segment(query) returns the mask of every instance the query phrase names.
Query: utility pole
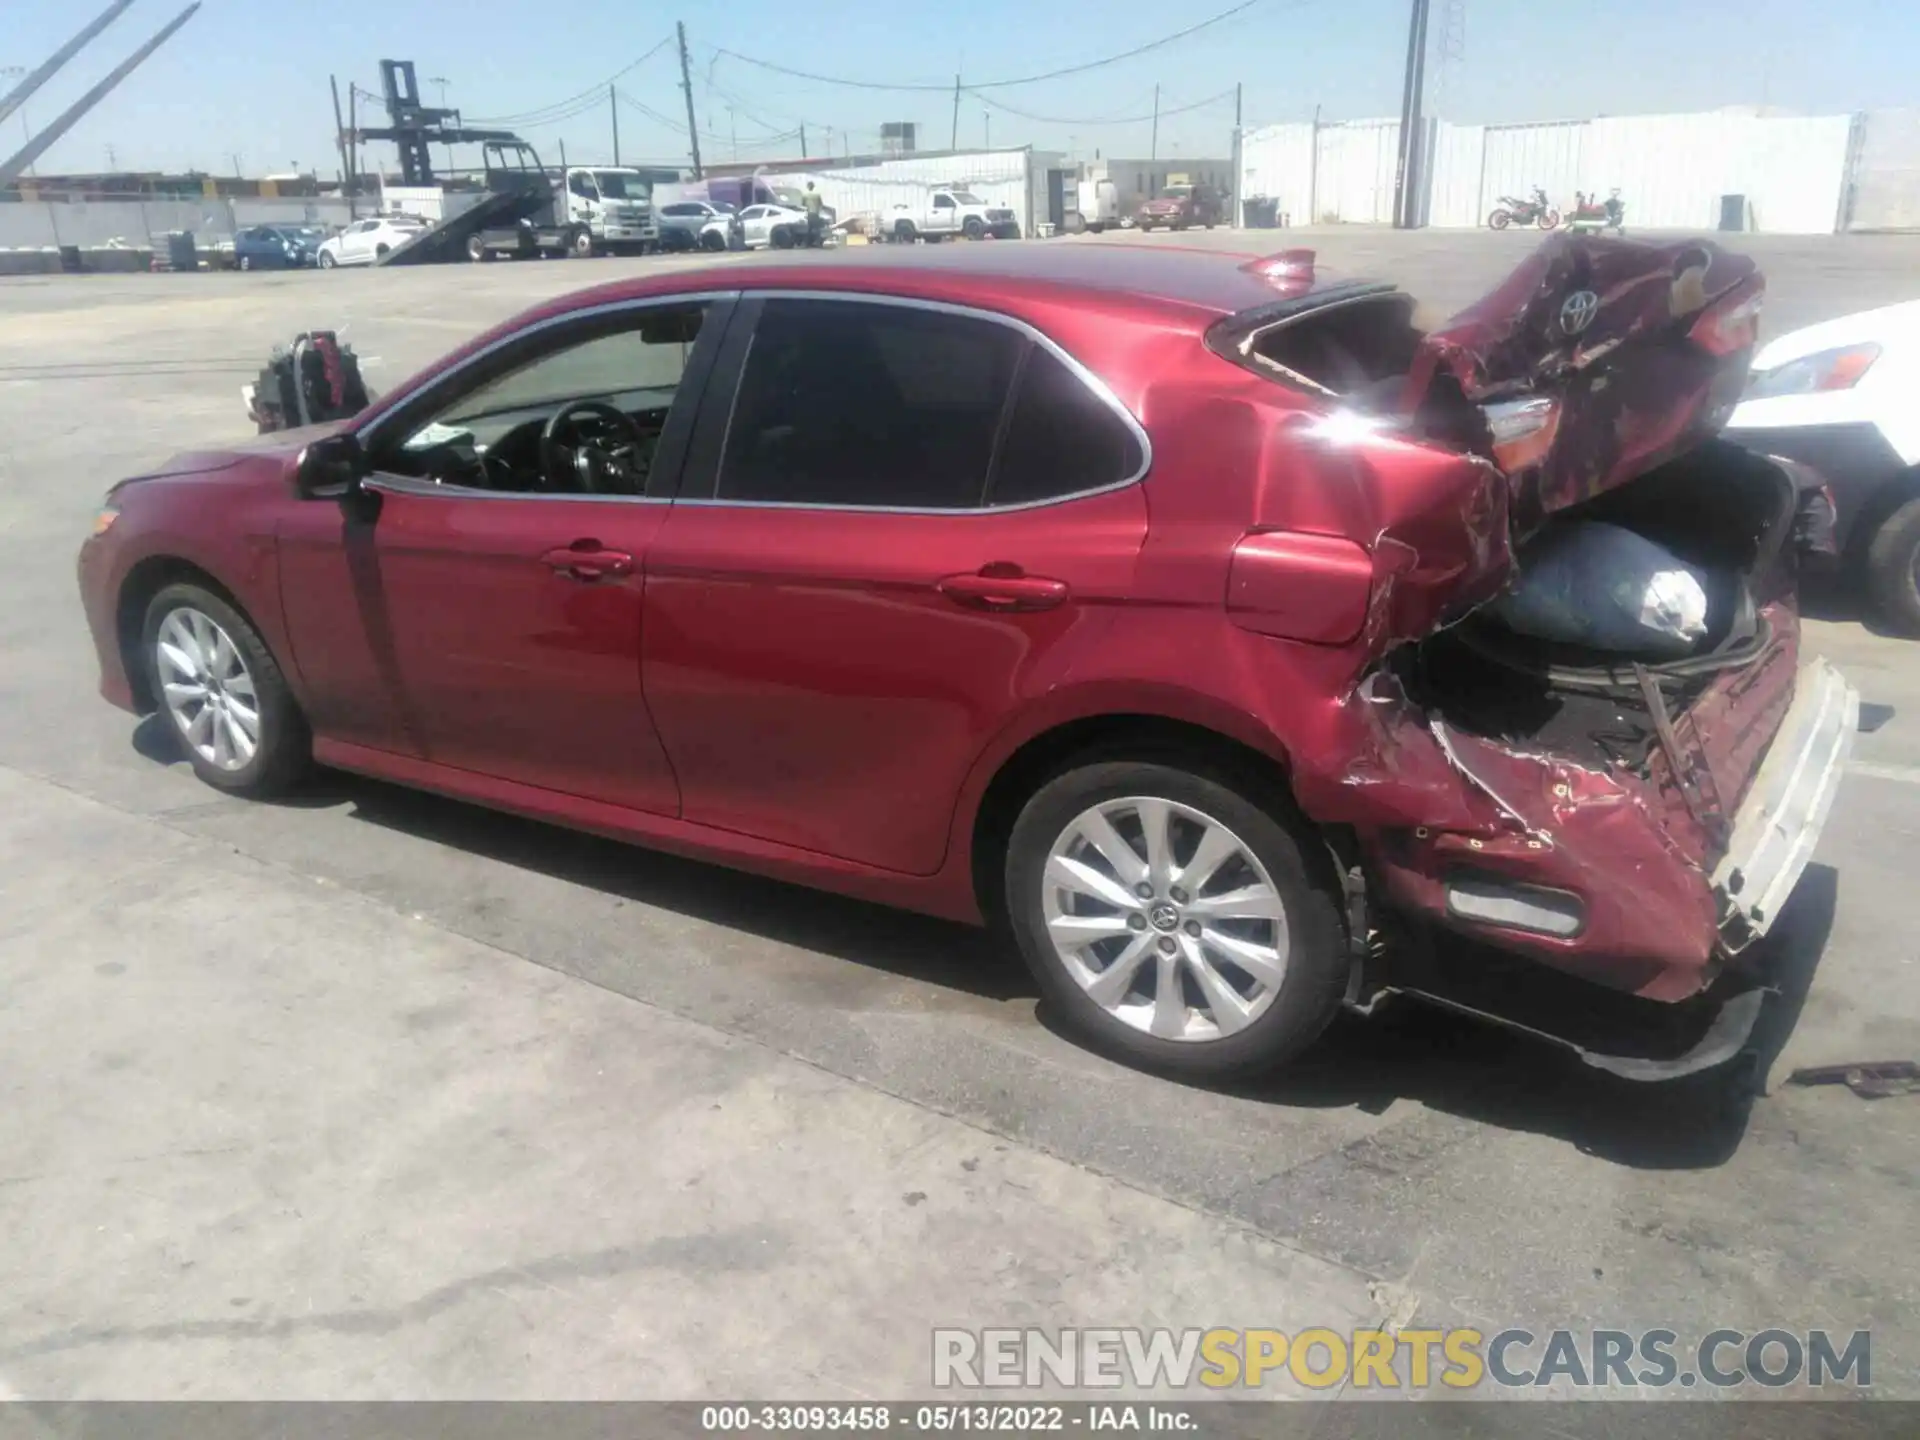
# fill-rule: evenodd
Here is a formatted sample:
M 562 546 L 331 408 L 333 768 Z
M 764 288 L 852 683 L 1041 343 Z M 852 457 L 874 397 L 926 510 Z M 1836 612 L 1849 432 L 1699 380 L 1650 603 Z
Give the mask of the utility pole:
M 809 158 L 805 122 L 799 123 L 799 140 L 802 158 Z
M 1423 96 L 1429 0 L 1412 0 L 1407 61 L 1396 175 L 1394 226 L 1403 229 L 1418 228 L 1420 221 L 1422 103 Z
M 1229 197 L 1231 211 L 1228 228 L 1237 229 L 1243 226 L 1243 85 L 1237 81 L 1235 89 L 1235 116 L 1231 147 L 1232 169 Z
M 950 150 L 957 150 L 958 123 L 961 95 L 961 76 L 956 73 L 954 90 L 952 120 L 952 127 L 950 141 Z
M 1157 160 L 1157 144 L 1158 124 L 1160 104 L 1160 87 L 1156 84 L 1154 91 L 1152 127 L 1150 146 L 1150 161 Z
M 349 180 L 352 187 L 349 197 L 350 218 L 357 218 L 357 207 L 354 199 L 359 187 L 360 144 L 357 127 L 357 100 L 359 89 L 350 79 L 348 101 L 348 144 L 352 162 L 349 167 Z
M 991 121 L 991 111 L 983 111 L 983 148 L 991 149 L 990 127 Z
M 677 22 L 678 47 L 691 150 L 692 165 L 694 178 L 699 180 L 703 176 L 694 103 L 691 89 L 689 60 L 684 22 Z
M 619 168 L 621 161 L 617 101 L 615 87 L 610 83 L 608 87 L 608 94 L 612 133 L 614 167 Z
M 329 76 L 336 129 L 336 141 L 342 163 L 342 187 L 348 202 L 350 221 L 356 218 L 353 195 L 353 165 L 349 148 L 347 134 L 343 123 L 336 76 Z

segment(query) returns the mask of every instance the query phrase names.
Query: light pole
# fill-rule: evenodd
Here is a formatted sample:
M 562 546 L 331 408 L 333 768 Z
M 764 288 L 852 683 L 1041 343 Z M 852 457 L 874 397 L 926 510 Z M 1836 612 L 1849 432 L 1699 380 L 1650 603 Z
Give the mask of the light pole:
M 440 109 L 446 110 L 446 102 L 447 88 L 450 82 L 444 77 L 427 77 L 427 83 L 433 84 L 439 87 Z M 447 166 L 450 176 L 454 169 L 454 160 L 452 146 L 449 142 L 446 147 L 447 153 Z
M 26 66 L 0 66 L 0 80 L 16 81 L 28 73 Z M 24 102 L 19 107 L 23 139 L 30 144 L 32 137 Z M 30 176 L 35 172 L 30 164 L 25 173 Z

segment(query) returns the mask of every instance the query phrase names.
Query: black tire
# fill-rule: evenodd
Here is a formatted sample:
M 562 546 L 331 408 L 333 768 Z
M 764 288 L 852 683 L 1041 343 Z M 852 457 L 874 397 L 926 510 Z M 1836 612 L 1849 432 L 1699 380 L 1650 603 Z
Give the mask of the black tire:
M 1513 218 L 1512 213 L 1505 209 L 1496 209 L 1490 213 L 1488 220 L 1489 227 L 1497 231 L 1506 229 L 1512 222 Z
M 987 227 L 979 217 L 969 216 L 963 220 L 962 233 L 966 239 L 975 241 L 979 240 L 985 235 Z
M 385 258 L 390 252 L 391 248 L 388 244 L 383 243 L 376 246 L 375 257 L 376 264 L 380 260 Z
M 790 226 L 775 226 L 770 233 L 770 242 L 771 248 L 782 250 L 794 248 L 795 242 L 795 236 Z
M 699 240 L 700 248 L 709 252 L 724 252 L 727 248 L 727 242 L 725 237 L 717 232 L 708 231 L 702 233 Z
M 1895 510 L 1876 530 L 1867 548 L 1867 583 L 1874 606 L 1883 621 L 1902 635 L 1920 638 L 1920 498 L 1914 498 Z
M 477 233 L 469 237 L 466 248 L 469 261 L 475 263 L 483 263 L 491 259 L 491 253 L 486 245 L 483 237 Z
M 575 229 L 568 239 L 567 253 L 574 258 L 592 258 L 595 252 L 593 238 L 590 231 L 583 227 Z
M 164 588 L 149 602 L 143 624 L 141 658 L 153 696 L 159 705 L 158 720 L 172 732 L 201 781 L 225 792 L 250 797 L 265 797 L 284 791 L 300 780 L 311 766 L 311 736 L 308 724 L 274 656 L 249 619 L 230 603 L 199 584 L 177 583 Z M 185 608 L 210 618 L 230 639 L 252 680 L 259 720 L 259 740 L 253 757 L 238 769 L 224 769 L 200 755 L 166 701 L 158 654 L 159 633 L 167 617 Z
M 318 268 L 323 269 L 336 268 L 337 262 L 331 252 L 321 252 L 318 258 Z
M 1007 848 L 1005 875 L 1006 920 L 1049 1006 L 1090 1046 L 1127 1063 L 1195 1080 L 1217 1081 L 1266 1071 L 1296 1057 L 1320 1035 L 1340 1006 L 1350 972 L 1346 937 L 1331 864 L 1308 824 L 1296 816 L 1287 797 L 1180 756 L 1169 756 L 1165 763 L 1136 760 L 1096 760 L 1059 773 L 1032 796 L 1015 823 Z M 1260 860 L 1282 901 L 1288 934 L 1286 967 L 1277 992 L 1264 1011 L 1236 1033 L 1197 1042 L 1159 1038 L 1118 1019 L 1092 998 L 1067 969 L 1046 930 L 1044 877 L 1051 848 L 1076 817 L 1101 802 L 1135 796 L 1164 798 L 1225 825 Z
M 242 256 L 239 261 L 238 267 L 241 271 L 246 272 L 252 270 L 252 258 L 249 256 Z

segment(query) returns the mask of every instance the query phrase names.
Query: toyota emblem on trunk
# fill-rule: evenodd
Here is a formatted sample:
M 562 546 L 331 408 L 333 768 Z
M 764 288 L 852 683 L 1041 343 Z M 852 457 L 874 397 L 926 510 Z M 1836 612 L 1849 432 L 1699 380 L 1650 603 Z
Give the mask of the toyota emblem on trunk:
M 1599 303 L 1597 295 L 1592 290 L 1580 290 L 1568 295 L 1559 310 L 1559 325 L 1568 336 L 1578 336 L 1589 326 L 1596 315 Z

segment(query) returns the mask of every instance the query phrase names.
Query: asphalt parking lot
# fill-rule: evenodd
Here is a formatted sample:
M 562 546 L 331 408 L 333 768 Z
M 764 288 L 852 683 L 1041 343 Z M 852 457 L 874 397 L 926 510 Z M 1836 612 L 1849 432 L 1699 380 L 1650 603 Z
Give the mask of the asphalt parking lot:
M 1838 1086 L 1753 1097 L 1713 1077 L 1664 1088 L 1615 1082 L 1522 1038 L 1415 1011 L 1338 1024 L 1305 1064 L 1245 1094 L 1206 1093 L 1112 1068 L 1052 1033 L 1016 960 L 977 933 L 662 857 L 342 776 L 276 806 L 230 801 L 198 784 L 158 731 L 102 704 L 72 576 L 74 552 L 106 485 L 179 449 L 248 433 L 239 393 L 273 344 L 315 325 L 345 331 L 379 389 L 535 299 L 666 262 L 608 260 L 325 274 L 55 277 L 0 282 L 0 1232 L 0 1398 L 892 1398 L 926 1394 L 932 1325 L 1475 1326 L 1873 1330 L 1875 1392 L 1920 1399 L 1920 1096 L 1864 1102 Z M 1854 1060 L 1920 1058 L 1911 894 L 1920 838 L 1920 645 L 1875 636 L 1836 598 L 1809 632 L 1862 690 L 1869 730 L 1778 944 L 1782 967 L 1821 975 L 1800 1023 Z M 1920 245 L 1908 238 L 1756 239 L 1775 331 L 1920 293 Z M 1528 242 L 1511 235 L 1273 232 L 1347 273 L 1386 275 L 1449 310 L 1496 281 Z M 1144 242 L 1244 245 L 1223 232 Z

